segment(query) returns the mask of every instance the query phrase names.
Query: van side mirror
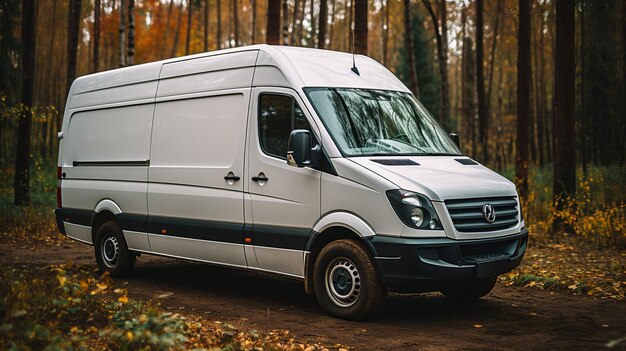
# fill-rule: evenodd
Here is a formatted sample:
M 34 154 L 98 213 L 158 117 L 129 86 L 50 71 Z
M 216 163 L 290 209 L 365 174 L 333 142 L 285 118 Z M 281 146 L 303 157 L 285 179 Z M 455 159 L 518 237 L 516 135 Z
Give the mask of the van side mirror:
M 460 139 L 458 134 L 454 133 L 450 133 L 450 136 L 451 138 L 458 148 L 460 148 Z
M 311 148 L 311 140 L 312 140 L 309 130 L 298 129 L 292 131 L 289 137 L 288 142 L 287 162 L 289 166 L 299 167 L 314 166 L 317 164 L 316 159 L 321 146 L 315 144 L 315 147 Z

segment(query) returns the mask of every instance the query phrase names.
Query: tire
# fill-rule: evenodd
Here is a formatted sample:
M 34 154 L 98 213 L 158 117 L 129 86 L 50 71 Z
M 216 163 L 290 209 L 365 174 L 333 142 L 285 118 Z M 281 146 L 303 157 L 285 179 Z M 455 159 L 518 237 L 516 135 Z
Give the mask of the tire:
M 491 292 L 495 285 L 497 280 L 497 277 L 492 278 L 479 279 L 473 282 L 468 286 L 460 288 L 449 289 L 441 291 L 446 297 L 452 300 L 460 302 L 469 302 L 477 300 L 483 297 Z
M 387 292 L 383 285 L 375 268 L 373 260 L 362 243 L 356 240 L 339 240 L 330 243 L 322 249 L 317 258 L 313 270 L 313 282 L 315 295 L 321 307 L 326 313 L 339 318 L 351 320 L 360 320 L 374 315 L 382 310 L 386 298 Z
M 136 260 L 135 254 L 129 251 L 123 234 L 118 224 L 114 221 L 109 221 L 102 224 L 97 230 L 95 238 L 95 255 L 97 263 L 101 272 L 109 272 L 111 277 L 119 277 L 128 276 L 134 267 Z

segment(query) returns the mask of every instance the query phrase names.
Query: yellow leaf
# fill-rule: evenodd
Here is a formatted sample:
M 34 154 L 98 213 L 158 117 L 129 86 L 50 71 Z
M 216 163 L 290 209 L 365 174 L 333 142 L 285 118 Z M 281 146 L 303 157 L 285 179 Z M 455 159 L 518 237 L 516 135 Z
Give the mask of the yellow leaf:
M 123 295 L 118 298 L 118 300 L 119 302 L 124 303 L 124 304 L 128 302 L 128 297 L 127 295 Z
M 61 286 L 64 286 L 65 282 L 66 284 L 67 278 L 68 277 L 58 275 L 57 278 Z
M 474 327 L 477 328 L 481 328 L 484 326 L 480 324 L 474 324 Z
M 134 333 L 133 335 L 132 331 L 128 331 L 125 333 L 125 337 L 130 341 L 132 341 L 134 338 Z
M 70 329 L 71 332 L 74 333 L 78 331 L 78 327 L 76 326 L 72 326 Z
M 106 283 L 100 282 L 95 285 L 99 288 L 99 289 L 104 290 L 108 288 L 108 285 Z

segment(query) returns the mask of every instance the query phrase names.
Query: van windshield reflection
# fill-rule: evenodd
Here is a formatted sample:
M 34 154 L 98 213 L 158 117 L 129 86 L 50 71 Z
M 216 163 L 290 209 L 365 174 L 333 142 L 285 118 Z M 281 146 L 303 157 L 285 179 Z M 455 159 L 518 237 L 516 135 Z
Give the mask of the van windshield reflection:
M 351 88 L 306 88 L 305 92 L 337 146 L 344 156 L 367 156 L 414 155 L 418 156 L 431 155 L 461 155 L 460 151 L 449 136 L 430 114 L 411 94 L 400 92 Z

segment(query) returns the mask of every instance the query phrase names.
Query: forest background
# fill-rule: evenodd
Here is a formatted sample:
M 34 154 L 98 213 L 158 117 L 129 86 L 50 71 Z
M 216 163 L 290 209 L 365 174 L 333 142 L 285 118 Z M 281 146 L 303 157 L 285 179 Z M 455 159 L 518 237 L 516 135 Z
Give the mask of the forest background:
M 190 54 L 261 43 L 322 48 L 368 55 L 396 73 L 448 131 L 460 134 L 462 152 L 508 177 L 518 185 L 525 222 L 531 233 L 529 251 L 522 267 L 500 279 L 504 284 L 543 289 L 560 289 L 587 296 L 623 300 L 626 289 L 626 160 L 626 93 L 624 76 L 626 69 L 626 0 L 256 0 L 3 0 L 0 4 L 0 235 L 9 247 L 34 245 L 57 245 L 66 242 L 54 225 L 57 148 L 66 97 L 73 78 L 86 74 Z M 149 345 L 135 333 L 159 335 L 158 345 L 195 345 L 190 333 L 206 329 L 163 313 L 155 304 L 130 304 L 126 289 L 114 289 L 108 277 L 95 277 L 88 267 L 67 264 L 40 268 L 11 262 L 0 269 L 0 333 L 7 342 L 36 348 L 54 344 L 62 349 L 81 348 L 88 334 L 98 336 L 86 344 L 114 348 Z M 206 334 L 219 337 L 218 345 L 294 341 L 284 334 L 254 337 L 219 326 Z M 74 322 L 96 318 L 89 329 L 76 331 Z M 47 296 L 35 294 L 37 289 L 50 292 Z M 65 312 L 51 315 L 60 305 Z

